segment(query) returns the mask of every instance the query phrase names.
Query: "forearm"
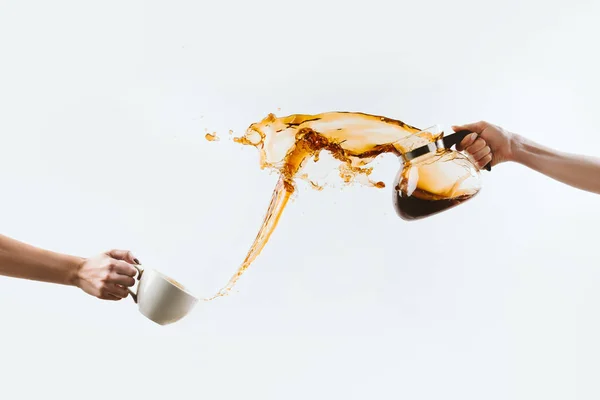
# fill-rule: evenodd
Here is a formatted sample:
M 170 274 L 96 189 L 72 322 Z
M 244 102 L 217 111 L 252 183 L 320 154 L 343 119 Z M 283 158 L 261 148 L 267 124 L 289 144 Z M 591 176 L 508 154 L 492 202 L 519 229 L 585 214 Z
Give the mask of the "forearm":
M 18 241 L 2 235 L 0 235 L 0 275 L 67 285 L 75 285 L 77 276 L 77 272 L 84 259 L 77 257 L 58 253 L 38 248 Z
M 579 189 L 595 193 L 600 194 L 600 159 L 593 157 L 566 153 L 557 151 L 540 145 L 520 136 L 516 136 L 513 141 L 513 161 L 517 162 L 545 175 L 563 183 Z

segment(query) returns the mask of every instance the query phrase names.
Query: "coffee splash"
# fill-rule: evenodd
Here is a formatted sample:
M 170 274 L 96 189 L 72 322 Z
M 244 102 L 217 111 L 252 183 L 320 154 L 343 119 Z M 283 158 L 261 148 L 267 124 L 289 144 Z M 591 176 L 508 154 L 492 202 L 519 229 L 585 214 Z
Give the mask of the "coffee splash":
M 205 139 L 208 141 L 218 141 L 221 139 L 215 134 L 217 133 L 206 133 L 205 135 Z
M 278 118 L 274 114 L 270 114 L 261 121 L 250 125 L 243 136 L 233 138 L 236 143 L 257 148 L 260 155 L 260 168 L 274 170 L 279 173 L 279 179 L 274 190 L 266 215 L 255 239 L 242 264 L 224 287 L 209 300 L 226 295 L 261 252 L 272 234 L 291 196 L 297 189 L 297 180 L 306 180 L 314 189 L 322 190 L 323 186 L 315 181 L 305 170 L 309 161 L 318 162 L 322 151 L 326 151 L 337 163 L 338 176 L 347 184 L 355 182 L 368 187 L 385 188 L 384 182 L 371 180 L 371 175 L 374 168 L 368 165 L 379 156 L 386 153 L 390 153 L 400 157 L 408 152 L 438 139 L 443 133 L 430 133 L 393 118 L 357 112 L 327 112 L 314 115 L 296 114 Z

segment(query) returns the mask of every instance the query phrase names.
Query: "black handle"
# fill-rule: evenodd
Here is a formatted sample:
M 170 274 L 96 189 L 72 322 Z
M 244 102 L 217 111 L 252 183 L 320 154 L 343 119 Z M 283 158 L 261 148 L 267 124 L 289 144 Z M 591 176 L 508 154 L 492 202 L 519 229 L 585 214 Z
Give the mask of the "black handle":
M 462 141 L 465 137 L 474 132 L 466 130 L 462 130 L 457 132 L 456 132 L 443 138 L 444 142 L 444 144 L 447 148 L 451 148 L 451 147 L 456 145 Z M 491 171 L 491 162 L 484 167 L 487 171 Z

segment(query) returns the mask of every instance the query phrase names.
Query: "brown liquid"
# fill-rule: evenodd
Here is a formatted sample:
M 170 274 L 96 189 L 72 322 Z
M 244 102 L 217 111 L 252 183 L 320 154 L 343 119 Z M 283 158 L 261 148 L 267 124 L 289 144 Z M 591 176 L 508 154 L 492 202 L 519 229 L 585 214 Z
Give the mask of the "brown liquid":
M 218 136 L 214 133 L 206 133 L 205 135 L 205 139 L 209 141 L 218 141 L 220 140 Z
M 212 297 L 207 300 L 226 295 L 263 249 L 274 230 L 290 197 L 296 191 L 296 179 L 307 180 L 314 189 L 321 190 L 322 186 L 312 180 L 311 176 L 303 171 L 309 160 L 318 161 L 321 151 L 326 150 L 338 163 L 339 176 L 346 183 L 356 182 L 370 187 L 385 188 L 385 183 L 372 181 L 369 177 L 373 169 L 367 165 L 381 154 L 390 153 L 399 156 L 436 139 L 443 134 L 434 135 L 394 119 L 361 113 L 343 112 L 330 112 L 314 115 L 292 115 L 278 118 L 271 113 L 261 121 L 251 125 L 243 136 L 233 140 L 238 143 L 256 147 L 260 153 L 260 167 L 278 170 L 280 176 L 261 227 L 244 261 L 225 287 Z M 458 196 L 451 200 L 447 198 L 432 201 L 426 200 L 409 200 L 407 211 L 410 218 L 428 215 L 447 206 L 445 202 L 459 201 L 461 193 L 453 193 Z M 399 200 L 406 203 L 407 198 Z
M 167 282 L 168 281 L 177 287 L 183 290 L 185 290 L 185 287 L 181 284 L 175 280 L 169 277 L 166 277 Z
M 473 195 L 465 195 L 448 199 L 440 199 L 432 198 L 431 194 L 414 191 L 411 196 L 402 196 L 401 191 L 395 190 L 394 195 L 394 204 L 397 214 L 402 218 L 406 220 L 416 220 L 431 216 L 456 206 L 473 197 Z

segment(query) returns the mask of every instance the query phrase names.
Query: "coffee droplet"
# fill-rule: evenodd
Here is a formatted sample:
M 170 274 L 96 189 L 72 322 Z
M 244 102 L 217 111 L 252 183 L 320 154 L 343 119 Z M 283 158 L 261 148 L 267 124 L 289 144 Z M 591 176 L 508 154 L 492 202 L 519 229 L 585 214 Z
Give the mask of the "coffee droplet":
M 206 133 L 205 135 L 205 139 L 208 141 L 219 141 L 220 139 L 216 134 L 215 132 L 211 133 Z

